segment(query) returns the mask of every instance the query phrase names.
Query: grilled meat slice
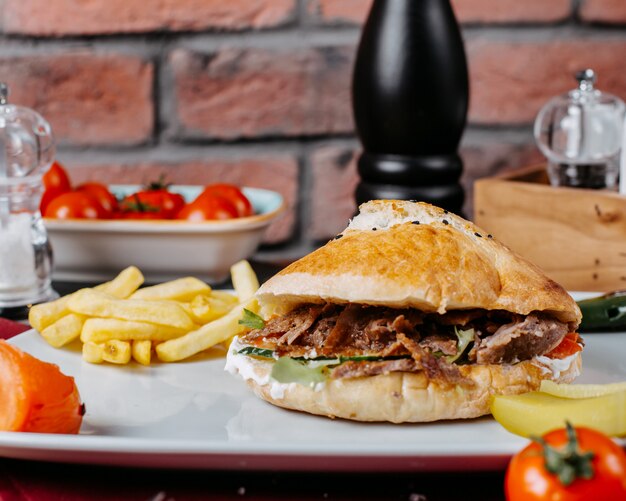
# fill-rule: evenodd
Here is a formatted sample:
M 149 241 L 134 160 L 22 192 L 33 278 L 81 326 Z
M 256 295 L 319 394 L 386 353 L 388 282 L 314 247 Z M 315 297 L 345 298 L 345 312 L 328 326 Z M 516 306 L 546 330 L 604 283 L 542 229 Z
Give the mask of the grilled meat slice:
M 544 318 L 536 314 L 531 314 L 522 320 L 501 326 L 493 335 L 483 338 L 476 352 L 476 361 L 480 364 L 503 363 L 512 363 L 529 359 L 534 356 L 549 352 L 561 342 L 569 330 L 567 325 L 554 319 Z
M 360 353 L 377 354 L 385 351 L 396 342 L 396 332 L 402 332 L 417 335 L 416 326 L 420 324 L 422 316 L 417 312 L 409 312 L 399 315 L 397 310 L 382 308 L 365 307 L 358 305 L 348 305 L 340 314 L 334 327 L 326 339 L 322 347 L 322 353 L 329 355 L 335 354 Z
M 514 363 L 546 353 L 558 345 L 569 330 L 567 325 L 540 313 L 535 313 L 525 317 L 503 311 L 472 310 L 447 313 L 440 315 L 408 309 L 397 309 L 350 304 L 345 306 L 328 303 L 324 305 L 311 304 L 303 305 L 284 316 L 271 319 L 263 329 L 253 331 L 244 336 L 243 340 L 256 346 L 271 349 L 279 356 L 349 356 L 370 355 L 383 356 L 411 355 L 415 363 L 412 370 L 424 370 L 429 377 L 450 382 L 462 381 L 458 367 L 439 355 L 454 355 L 457 351 L 457 339 L 452 333 L 452 324 L 475 328 L 474 344 L 468 354 L 469 362 L 482 364 Z M 388 367 L 404 367 L 402 362 Z M 357 362 L 346 367 L 365 363 Z
M 304 308 L 302 314 L 292 317 L 292 322 L 289 326 L 289 329 L 282 335 L 278 341 L 278 344 L 286 344 L 291 345 L 295 340 L 312 326 L 322 312 L 323 308 L 322 306 L 312 305 Z
M 425 371 L 429 379 L 435 379 L 450 384 L 460 384 L 468 382 L 460 372 L 457 366 L 449 363 L 445 359 L 436 357 L 431 351 L 424 348 L 415 340 L 408 337 L 400 332 L 397 337 L 400 342 L 405 346 L 419 367 Z
M 418 343 L 420 346 L 427 349 L 433 353 L 439 352 L 445 355 L 456 355 L 457 351 L 458 341 L 457 337 L 451 338 L 453 337 L 438 334 L 434 334 L 426 337 Z

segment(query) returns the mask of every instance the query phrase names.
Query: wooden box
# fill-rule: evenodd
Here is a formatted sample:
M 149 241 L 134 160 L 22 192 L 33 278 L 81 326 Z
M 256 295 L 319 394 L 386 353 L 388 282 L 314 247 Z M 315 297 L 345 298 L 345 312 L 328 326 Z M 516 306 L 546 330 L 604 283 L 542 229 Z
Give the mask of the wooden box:
M 543 166 L 535 166 L 496 177 L 478 180 L 475 184 L 474 221 L 502 242 L 543 269 L 549 276 L 569 290 L 585 291 L 608 291 L 626 289 L 626 197 L 612 191 L 565 188 L 550 186 Z

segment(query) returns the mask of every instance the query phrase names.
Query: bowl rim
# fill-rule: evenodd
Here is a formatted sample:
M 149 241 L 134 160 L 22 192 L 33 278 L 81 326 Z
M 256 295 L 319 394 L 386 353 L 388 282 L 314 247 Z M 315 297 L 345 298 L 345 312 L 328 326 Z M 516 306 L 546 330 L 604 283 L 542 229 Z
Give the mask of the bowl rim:
M 217 233 L 256 229 L 266 226 L 287 208 L 284 197 L 278 192 L 263 188 L 241 187 L 251 191 L 265 192 L 278 197 L 279 203 L 277 207 L 271 211 L 250 216 L 221 220 L 213 220 L 198 222 L 170 219 L 153 220 L 129 219 L 122 220 L 118 219 L 81 219 L 73 218 L 69 219 L 43 218 L 46 229 L 50 232 L 62 231 L 71 232 L 89 232 L 144 233 L 161 233 L 165 232 L 180 233 Z M 195 188 L 197 185 L 172 185 L 171 188 Z M 111 185 L 112 187 L 119 186 L 129 187 L 134 185 Z

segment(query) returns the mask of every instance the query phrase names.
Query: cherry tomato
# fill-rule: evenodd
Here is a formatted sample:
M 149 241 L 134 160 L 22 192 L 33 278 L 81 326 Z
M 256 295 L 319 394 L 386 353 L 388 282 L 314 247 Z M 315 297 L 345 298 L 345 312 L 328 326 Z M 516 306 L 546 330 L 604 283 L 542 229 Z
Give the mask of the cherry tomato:
M 185 204 L 185 200 L 183 196 L 169 191 L 169 185 L 165 180 L 165 176 L 161 175 L 158 180 L 147 184 L 144 189 L 126 197 L 122 202 L 122 209 L 124 209 L 124 205 L 141 203 L 154 208 L 163 213 L 163 218 L 174 218 L 176 215 Z
M 46 189 L 55 188 L 61 189 L 66 192 L 71 190 L 71 183 L 68 175 L 64 168 L 57 162 L 54 162 L 49 169 L 43 176 L 43 184 Z
M 197 222 L 208 220 L 222 220 L 226 219 L 237 218 L 238 214 L 234 205 L 228 199 L 215 195 L 210 196 L 203 196 L 199 197 L 193 202 L 187 205 L 180 210 L 176 218 L 180 219 Z
M 157 220 L 164 219 L 164 217 L 161 213 L 157 211 L 153 212 L 147 211 L 142 212 L 136 211 L 129 211 L 125 212 L 119 212 L 116 216 L 120 219 L 145 220 Z
M 221 183 L 219 184 L 214 184 L 206 186 L 200 197 L 209 195 L 218 195 L 228 199 L 232 202 L 236 209 L 239 217 L 246 217 L 254 214 L 253 208 L 249 200 L 236 185 Z
M 87 182 L 76 187 L 75 191 L 80 192 L 84 192 L 90 195 L 98 201 L 106 212 L 111 216 L 118 208 L 118 203 L 115 197 L 104 184 L 93 182 Z
M 606 501 L 626 500 L 626 452 L 606 435 L 592 429 L 581 427 L 573 428 L 568 423 L 568 428 L 555 430 L 544 435 L 542 439 L 543 443 L 533 442 L 513 457 L 507 471 L 505 484 L 508 501 L 578 501 L 595 499 Z
M 144 189 L 136 193 L 142 203 L 152 206 L 163 212 L 166 218 L 174 218 L 185 204 L 185 200 L 182 195 L 169 191 L 170 183 L 167 182 L 163 173 L 158 179 L 147 184 Z
M 63 219 L 79 218 L 92 219 L 99 219 L 106 218 L 107 214 L 98 201 L 88 194 L 83 192 L 67 192 L 53 199 L 48 205 L 45 210 L 44 217 Z
M 159 206 L 148 203 L 142 195 L 142 192 L 138 192 L 124 198 L 119 207 L 118 217 L 121 219 L 166 219 L 171 218 L 169 211 L 165 211 Z
M 48 205 L 49 205 L 52 200 L 61 195 L 69 191 L 65 189 L 60 187 L 50 187 L 44 190 L 40 203 L 40 213 L 44 214 Z
M 133 204 L 138 200 L 143 204 L 155 208 L 162 213 L 164 218 L 173 218 L 185 204 L 185 201 L 182 195 L 164 190 L 159 190 L 157 191 L 141 191 L 126 197 L 122 202 L 122 209 L 130 203 Z

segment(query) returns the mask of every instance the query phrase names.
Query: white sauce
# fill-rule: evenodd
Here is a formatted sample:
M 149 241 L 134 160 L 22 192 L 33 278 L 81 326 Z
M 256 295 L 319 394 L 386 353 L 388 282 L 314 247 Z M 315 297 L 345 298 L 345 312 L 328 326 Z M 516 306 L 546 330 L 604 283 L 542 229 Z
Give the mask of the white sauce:
M 576 353 L 562 359 L 555 359 L 544 356 L 537 356 L 532 360 L 538 362 L 538 364 L 533 364 L 541 369 L 543 373 L 551 373 L 554 378 L 558 378 L 562 372 L 568 371 L 573 361 L 580 355 Z M 576 373 L 579 373 L 578 369 Z
M 224 370 L 234 375 L 238 374 L 245 380 L 251 380 L 261 386 L 270 385 L 270 394 L 273 399 L 282 399 L 287 389 L 292 388 L 295 383 L 291 383 L 287 384 L 274 381 L 270 381 L 270 377 L 269 372 L 263 376 L 258 374 L 255 370 L 253 359 L 245 355 L 241 355 L 237 353 L 238 351 L 247 346 L 247 345 L 240 343 L 238 337 L 234 337 L 227 354 Z

